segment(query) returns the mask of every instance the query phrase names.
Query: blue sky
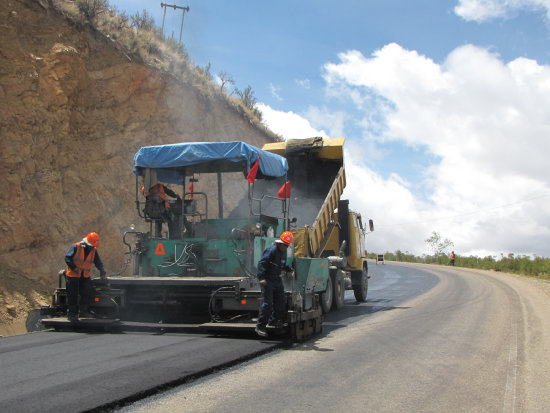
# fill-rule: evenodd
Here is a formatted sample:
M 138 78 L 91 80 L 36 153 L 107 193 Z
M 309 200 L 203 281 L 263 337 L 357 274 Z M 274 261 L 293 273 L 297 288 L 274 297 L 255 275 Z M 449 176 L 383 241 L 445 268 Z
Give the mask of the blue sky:
M 202 67 L 210 63 L 213 76 L 223 71 L 231 75 L 240 90 L 251 84 L 267 125 L 287 139 L 317 136 L 346 137 L 347 198 L 363 216 L 374 220 L 376 230 L 366 238 L 371 252 L 403 250 L 420 255 L 429 252 L 425 240 L 434 231 L 451 240 L 458 255 L 534 254 L 550 258 L 550 183 L 546 158 L 550 151 L 550 0 L 445 0 L 325 1 L 177 0 L 167 3 L 191 7 L 184 20 L 183 42 L 193 63 Z M 110 4 L 130 15 L 147 10 L 161 26 L 163 10 L 158 2 L 135 0 L 110 0 Z M 181 11 L 166 10 L 165 32 L 179 38 Z

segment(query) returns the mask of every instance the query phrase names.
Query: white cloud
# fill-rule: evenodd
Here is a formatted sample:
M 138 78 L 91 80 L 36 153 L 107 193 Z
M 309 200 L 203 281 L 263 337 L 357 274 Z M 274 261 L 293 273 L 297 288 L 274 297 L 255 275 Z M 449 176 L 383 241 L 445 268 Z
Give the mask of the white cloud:
M 278 111 L 265 104 L 260 103 L 255 106 L 261 111 L 265 123 L 272 131 L 286 139 L 297 139 L 308 138 L 316 136 L 328 137 L 325 131 L 315 129 L 307 119 L 291 111 L 287 112 Z
M 533 253 L 550 257 L 548 249 L 550 228 L 550 207 L 543 197 L 519 203 L 536 195 L 550 195 L 550 178 L 547 172 L 546 154 L 550 153 L 550 68 L 521 57 L 507 64 L 486 50 L 470 45 L 456 48 L 441 66 L 414 51 L 406 50 L 391 43 L 367 58 L 355 50 L 339 54 L 340 62 L 325 65 L 325 79 L 331 96 L 356 103 L 367 100 L 369 95 L 380 95 L 392 103 L 391 110 L 386 105 L 381 108 L 387 122 L 387 132 L 376 139 L 400 142 L 412 147 L 421 145 L 442 160 L 428 169 L 425 183 L 431 190 L 429 205 L 415 198 L 406 185 L 393 178 L 383 181 L 372 171 L 361 165 L 361 159 L 347 163 L 349 170 L 373 186 L 370 196 L 360 189 L 369 187 L 362 184 L 354 191 L 354 180 L 348 179 L 350 198 L 357 197 L 360 204 L 378 214 L 379 227 L 393 233 L 379 236 L 393 240 L 394 247 L 385 245 L 381 248 L 422 251 L 424 239 L 435 229 L 453 240 L 458 251 L 471 252 L 486 250 Z M 355 98 L 349 91 L 357 92 Z
M 328 136 L 333 137 L 339 137 L 344 136 L 344 124 L 347 119 L 349 119 L 349 115 L 342 111 L 335 111 L 325 107 L 318 108 L 314 106 L 310 106 L 304 115 L 316 129 L 328 130 Z
M 459 0 L 457 5 L 454 9 L 455 13 L 466 20 L 471 20 L 481 22 L 496 18 L 506 18 L 513 12 L 521 10 L 546 10 L 547 15 L 550 15 L 550 0 Z
M 308 79 L 295 79 L 295 83 L 300 87 L 304 89 L 309 90 L 311 87 L 310 80 Z
M 279 101 L 283 101 L 282 97 L 279 95 L 280 87 L 276 87 L 276 86 L 270 83 L 269 88 L 270 86 L 270 89 L 271 95 Z
M 363 137 L 347 136 L 346 155 L 347 187 L 344 194 L 364 217 L 374 219 L 376 232 L 368 237 L 368 248 L 374 252 L 402 250 L 420 254 L 429 252 L 424 241 L 434 230 L 453 241 L 458 254 L 493 255 L 513 253 L 550 256 L 550 176 L 547 171 L 547 155 L 550 149 L 550 67 L 525 58 L 519 58 L 507 63 L 485 49 L 470 45 L 455 49 L 442 64 L 395 44 L 389 44 L 368 57 L 354 50 L 339 55 L 340 62 L 324 65 L 328 101 L 317 107 L 309 107 L 303 115 L 277 111 L 265 105 L 258 105 L 269 127 L 286 138 L 298 138 L 316 136 L 345 136 L 348 123 L 365 127 Z M 421 146 L 438 160 L 426 169 L 424 182 L 409 182 L 407 178 L 394 174 L 386 179 L 366 165 L 365 159 L 383 156 L 383 151 L 373 151 L 373 143 L 390 141 L 410 148 Z M 367 132 L 372 109 L 373 97 L 386 128 L 382 136 Z M 354 105 L 364 119 L 354 119 L 351 114 L 337 108 L 340 103 Z M 427 199 L 414 192 L 419 186 L 428 192 Z

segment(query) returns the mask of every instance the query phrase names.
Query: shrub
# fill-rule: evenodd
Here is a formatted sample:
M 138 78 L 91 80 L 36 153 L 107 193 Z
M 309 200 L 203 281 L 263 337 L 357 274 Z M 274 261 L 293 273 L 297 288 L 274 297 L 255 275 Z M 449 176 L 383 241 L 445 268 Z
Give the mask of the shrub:
M 93 22 L 99 14 L 99 13 L 104 11 L 108 8 L 108 4 L 107 0 L 77 0 L 76 5 L 79 11 L 89 22 Z
M 154 22 L 154 18 L 144 9 L 142 15 L 138 12 L 130 18 L 131 20 L 131 25 L 136 28 L 148 31 L 154 31 L 155 26 Z
M 489 270 L 532 276 L 545 279 L 550 279 L 550 259 L 538 257 L 531 257 L 524 255 L 518 257 L 511 253 L 506 256 L 502 254 L 498 261 L 495 257 L 489 256 L 482 258 L 473 256 L 465 257 L 456 255 L 455 262 L 455 267 L 460 267 L 476 269 Z M 444 254 L 440 255 L 417 257 L 411 254 L 400 252 L 402 251 L 398 250 L 394 253 L 390 252 L 384 252 L 384 259 L 388 261 L 411 262 L 444 265 L 449 265 L 450 261 L 450 257 Z M 368 253 L 367 258 L 372 259 L 376 259 L 376 253 Z

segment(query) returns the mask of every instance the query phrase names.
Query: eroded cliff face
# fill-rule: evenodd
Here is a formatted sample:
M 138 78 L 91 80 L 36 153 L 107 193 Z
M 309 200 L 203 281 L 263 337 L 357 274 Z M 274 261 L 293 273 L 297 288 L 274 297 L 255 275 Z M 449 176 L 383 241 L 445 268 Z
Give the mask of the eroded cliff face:
M 138 224 L 135 202 L 135 177 L 132 172 L 133 155 L 142 146 L 189 141 L 212 141 L 243 140 L 259 146 L 271 139 L 261 130 L 256 128 L 223 98 L 207 96 L 191 84 L 181 82 L 174 76 L 131 60 L 111 41 L 89 27 L 79 28 L 41 0 L 3 0 L 0 5 L 0 178 L 2 182 L 0 220 L 0 335 L 18 333 L 29 309 L 49 302 L 49 296 L 57 284 L 57 272 L 64 267 L 63 257 L 69 246 L 91 231 L 99 232 L 102 241 L 99 252 L 109 273 L 118 272 L 126 259 L 121 236 L 131 223 Z

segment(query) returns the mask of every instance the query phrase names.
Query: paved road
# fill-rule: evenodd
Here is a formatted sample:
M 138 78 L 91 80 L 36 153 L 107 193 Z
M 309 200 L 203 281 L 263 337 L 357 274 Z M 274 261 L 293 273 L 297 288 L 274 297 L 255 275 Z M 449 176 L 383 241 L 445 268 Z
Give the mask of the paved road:
M 262 340 L 252 337 L 223 338 L 204 335 L 172 334 L 157 335 L 144 333 L 108 334 L 98 334 L 55 332 L 41 332 L 0 339 L 0 408 L 0 412 L 76 412 L 89 410 L 121 400 L 121 405 L 131 400 L 136 400 L 210 372 L 217 367 L 231 365 L 237 362 L 273 350 L 279 343 Z M 352 291 L 347 292 L 345 309 L 327 316 L 324 326 L 323 335 L 328 335 L 352 322 L 382 311 L 397 309 L 400 303 L 432 288 L 437 282 L 437 277 L 429 274 L 411 275 L 399 267 L 383 267 L 374 265 L 370 266 L 373 277 L 370 284 L 368 303 L 356 304 Z
M 216 338 L 203 335 L 175 334 L 154 335 L 150 334 L 97 334 L 54 332 L 41 332 L 5 338 L 0 341 L 0 412 L 62 412 L 67 413 L 84 411 L 127 398 L 136 399 L 160 390 L 165 386 L 183 382 L 190 377 L 208 373 L 215 367 L 232 364 L 237 360 L 267 351 L 275 346 L 275 342 L 259 341 L 255 337 L 234 339 Z
M 205 377 L 162 395 L 158 395 L 122 409 L 123 412 L 237 412 L 250 411 L 277 412 L 288 410 L 295 412 L 532 412 L 550 412 L 550 322 L 550 293 L 549 284 L 514 276 L 453 268 L 389 263 L 376 268 L 369 301 L 364 305 L 355 305 L 351 299 L 346 301 L 345 318 L 332 314 L 328 318 L 324 336 L 288 349 L 280 349 L 230 369 Z

